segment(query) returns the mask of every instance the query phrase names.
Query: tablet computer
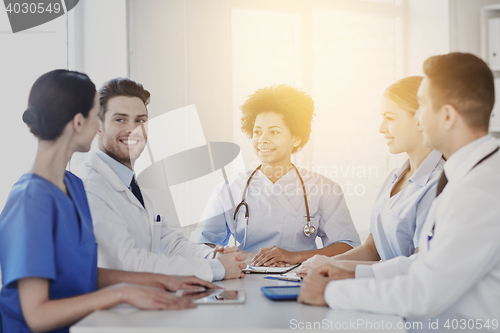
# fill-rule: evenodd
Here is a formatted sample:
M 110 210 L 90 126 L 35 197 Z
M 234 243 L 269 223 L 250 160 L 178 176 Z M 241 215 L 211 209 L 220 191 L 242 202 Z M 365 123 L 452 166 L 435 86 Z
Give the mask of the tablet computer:
M 262 292 L 269 298 L 273 300 L 296 300 L 300 292 L 300 286 L 271 286 L 269 287 L 261 287 Z
M 240 290 L 211 289 L 204 290 L 200 290 L 196 289 L 192 290 L 186 289 L 188 290 L 178 290 L 176 293 L 177 296 L 183 297 L 187 297 L 192 298 L 193 303 L 200 304 L 240 304 L 245 302 L 245 295 L 244 291 Z

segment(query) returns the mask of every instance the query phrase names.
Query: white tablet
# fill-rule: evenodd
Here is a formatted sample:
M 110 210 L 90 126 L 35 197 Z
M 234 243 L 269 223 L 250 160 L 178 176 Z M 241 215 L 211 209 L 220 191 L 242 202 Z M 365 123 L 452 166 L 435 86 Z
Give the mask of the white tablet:
M 193 303 L 200 304 L 240 304 L 245 302 L 245 295 L 244 291 L 240 290 L 211 289 L 203 290 L 198 290 L 178 290 L 176 293 L 177 296 L 184 297 L 193 297 Z

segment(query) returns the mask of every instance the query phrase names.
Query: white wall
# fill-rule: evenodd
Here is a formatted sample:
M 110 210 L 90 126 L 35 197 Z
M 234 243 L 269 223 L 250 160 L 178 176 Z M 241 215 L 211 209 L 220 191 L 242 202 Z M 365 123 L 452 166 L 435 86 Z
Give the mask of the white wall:
M 151 92 L 151 102 L 148 108 L 150 119 L 165 113 L 195 103 L 202 126 L 206 142 L 220 141 L 225 142 L 232 142 L 232 105 L 230 23 L 230 0 L 216 0 L 208 1 L 200 0 L 178 1 L 150 0 L 129 0 L 129 12 L 130 78 L 143 84 Z M 172 226 L 176 226 L 175 208 L 169 191 L 143 189 L 153 200 L 156 210 L 170 219 Z M 184 228 L 185 235 L 189 235 L 191 228 Z
M 70 11 L 70 15 L 73 19 L 74 24 L 69 27 L 70 45 L 70 69 L 86 73 L 94 83 L 97 90 L 105 82 L 116 77 L 128 77 L 128 61 L 127 0 L 84 0 L 74 10 Z M 69 170 L 74 171 L 80 163 L 84 161 L 86 153 L 75 153 L 70 161 Z M 92 149 L 97 149 L 97 138 L 92 144 Z
M 232 134 L 231 99 L 231 73 L 229 64 L 231 60 L 230 35 L 230 0 L 217 0 L 207 1 L 201 0 L 179 1 L 149 0 L 130 0 L 130 77 L 140 82 L 151 92 L 150 118 L 181 107 L 192 104 L 196 105 L 202 124 L 206 125 L 203 129 L 207 141 L 231 141 Z
M 450 0 L 450 51 L 469 52 L 481 57 L 480 36 L 480 8 L 487 5 L 495 4 L 499 4 L 500 0 Z
M 74 49 L 71 59 L 73 63 L 69 65 L 71 69 L 85 72 L 92 80 L 98 88 L 106 81 L 115 77 L 128 75 L 127 25 L 127 13 L 126 0 L 87 0 L 79 2 L 79 6 L 69 13 L 74 16 L 75 24 L 74 28 L 70 30 L 70 34 Z
M 66 41 L 66 19 L 64 15 L 42 25 L 13 35 L 4 6 L 0 4 L 0 43 L 1 47 L 0 58 L 0 109 L 2 113 L 0 124 L 0 140 L 2 144 L 0 150 L 1 161 L 0 172 L 0 209 L 2 209 L 12 186 L 20 176 L 31 168 L 37 147 L 37 142 L 22 119 L 22 115 L 26 109 L 30 89 L 37 78 L 46 72 L 56 69 L 65 68 L 67 64 Z
M 423 75 L 422 65 L 425 60 L 431 56 L 450 52 L 449 5 L 449 0 L 409 0 L 408 3 L 407 21 L 408 23 L 405 43 L 407 43 L 407 52 L 405 56 L 405 76 L 414 75 Z

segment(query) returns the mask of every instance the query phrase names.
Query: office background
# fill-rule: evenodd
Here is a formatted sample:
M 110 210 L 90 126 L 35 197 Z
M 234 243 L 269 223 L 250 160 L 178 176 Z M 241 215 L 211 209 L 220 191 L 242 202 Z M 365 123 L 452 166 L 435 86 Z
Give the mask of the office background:
M 500 4 L 500 0 L 104 0 L 81 0 L 75 9 L 65 15 L 45 24 L 16 34 L 12 34 L 4 7 L 0 8 L 0 94 L 2 158 L 0 182 L 0 208 L 4 205 L 11 187 L 20 176 L 30 168 L 36 149 L 36 142 L 21 119 L 31 85 L 39 75 L 56 68 L 67 68 L 86 72 L 98 87 L 109 78 L 127 76 L 143 84 L 152 94 L 149 110 L 150 118 L 195 103 L 207 142 L 233 142 L 240 145 L 246 168 L 256 166 L 256 160 L 248 140 L 239 129 L 239 106 L 255 89 L 274 84 L 285 83 L 300 87 L 311 94 L 316 103 L 316 115 L 311 142 L 295 158 L 295 163 L 326 175 L 343 186 L 349 208 L 362 240 L 368 236 L 370 210 L 379 188 L 389 171 L 402 163 L 406 157 L 391 155 L 378 129 L 381 119 L 379 114 L 383 91 L 389 84 L 405 76 L 422 74 L 422 63 L 428 56 L 455 51 L 469 52 L 484 57 L 485 29 L 487 25 L 481 15 L 482 6 Z M 160 212 L 168 215 L 170 207 L 163 196 L 152 193 Z M 183 228 L 187 236 L 194 226 Z

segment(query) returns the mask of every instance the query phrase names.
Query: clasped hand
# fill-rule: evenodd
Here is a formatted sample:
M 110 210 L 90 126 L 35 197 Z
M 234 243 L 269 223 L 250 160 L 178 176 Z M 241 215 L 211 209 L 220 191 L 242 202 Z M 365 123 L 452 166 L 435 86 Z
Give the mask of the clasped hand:
M 284 250 L 275 246 L 268 248 L 260 248 L 258 253 L 254 257 L 251 264 L 252 266 L 281 267 L 287 267 L 294 264 L 301 262 L 299 257 L 299 253 L 290 251 Z

